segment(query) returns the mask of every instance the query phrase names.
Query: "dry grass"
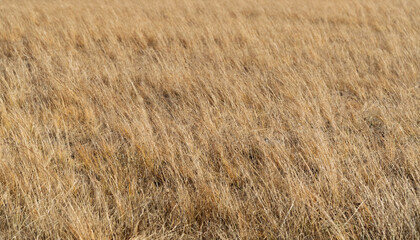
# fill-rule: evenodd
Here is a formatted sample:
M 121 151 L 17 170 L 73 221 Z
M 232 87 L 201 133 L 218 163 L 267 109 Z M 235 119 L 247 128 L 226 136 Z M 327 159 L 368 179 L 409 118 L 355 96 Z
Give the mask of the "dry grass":
M 324 238 L 341 239 L 420 238 L 420 1 L 416 0 L 329 0 L 213 0 L 114 0 L 0 0 L 0 238 L 83 239 L 209 239 L 255 239 Z

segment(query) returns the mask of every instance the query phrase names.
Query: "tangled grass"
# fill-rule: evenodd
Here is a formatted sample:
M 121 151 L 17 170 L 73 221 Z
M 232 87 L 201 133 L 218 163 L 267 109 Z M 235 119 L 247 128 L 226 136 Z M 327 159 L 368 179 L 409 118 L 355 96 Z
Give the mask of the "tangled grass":
M 262 239 L 319 238 L 346 239 L 420 239 L 420 1 L 416 0 L 292 0 L 120 0 L 1 0 L 0 5 L 0 239 Z

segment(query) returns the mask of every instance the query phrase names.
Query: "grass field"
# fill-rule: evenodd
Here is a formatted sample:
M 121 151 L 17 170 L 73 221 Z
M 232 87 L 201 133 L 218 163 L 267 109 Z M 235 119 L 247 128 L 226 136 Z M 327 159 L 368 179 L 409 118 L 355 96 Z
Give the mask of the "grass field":
M 0 0 L 0 239 L 320 239 L 419 239 L 420 232 L 420 0 L 168 0 Z

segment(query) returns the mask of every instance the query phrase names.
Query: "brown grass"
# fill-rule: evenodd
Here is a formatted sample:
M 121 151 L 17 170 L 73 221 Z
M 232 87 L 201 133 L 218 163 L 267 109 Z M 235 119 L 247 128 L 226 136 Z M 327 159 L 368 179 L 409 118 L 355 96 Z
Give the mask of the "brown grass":
M 291 238 L 374 239 L 420 239 L 420 3 L 416 0 L 317 0 L 157 0 L 153 1 L 139 0 L 0 0 L 0 239 L 130 239 L 287 239 Z

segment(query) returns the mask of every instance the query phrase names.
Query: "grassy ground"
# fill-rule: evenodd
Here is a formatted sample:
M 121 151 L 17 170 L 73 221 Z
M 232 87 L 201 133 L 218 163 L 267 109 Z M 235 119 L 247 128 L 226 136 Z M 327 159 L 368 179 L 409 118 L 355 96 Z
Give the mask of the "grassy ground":
M 279 239 L 299 238 L 366 239 L 420 239 L 420 3 L 416 0 L 316 0 L 158 0 L 154 1 L 138 0 L 0 0 L 0 239 L 34 239 L 180 239 Z

